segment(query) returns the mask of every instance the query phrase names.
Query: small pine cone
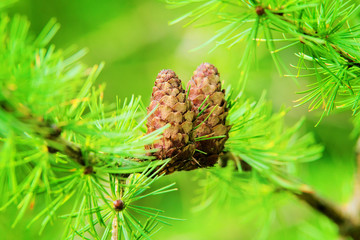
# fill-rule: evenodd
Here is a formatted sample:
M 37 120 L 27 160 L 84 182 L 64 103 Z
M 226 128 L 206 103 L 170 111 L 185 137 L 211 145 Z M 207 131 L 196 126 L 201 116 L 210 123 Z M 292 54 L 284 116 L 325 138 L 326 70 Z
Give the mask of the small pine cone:
M 194 164 L 192 160 L 190 160 L 195 150 L 195 146 L 193 143 L 193 128 L 194 112 L 191 111 L 191 103 L 186 98 L 185 92 L 182 87 L 181 81 L 173 70 L 162 70 L 158 75 L 155 82 L 149 107 L 147 108 L 148 114 L 157 106 L 156 110 L 149 117 L 147 121 L 147 134 L 148 134 L 170 123 L 170 125 L 164 132 L 162 138 L 150 145 L 146 146 L 146 149 L 157 149 L 159 150 L 150 154 L 154 156 L 158 159 L 162 159 L 171 158 L 171 161 L 165 167 L 160 174 L 164 172 L 167 174 L 174 172 L 176 170 L 190 170 Z
M 195 137 L 211 137 L 224 135 L 226 137 L 206 140 L 196 142 L 196 149 L 206 153 L 206 155 L 196 151 L 194 156 L 198 161 L 202 167 L 211 166 L 217 162 L 219 154 L 223 151 L 225 142 L 228 138 L 230 127 L 226 125 L 226 117 L 228 113 L 227 104 L 225 100 L 225 90 L 221 90 L 220 76 L 216 67 L 208 63 L 203 63 L 197 68 L 188 84 L 188 90 L 190 85 L 189 99 L 192 103 L 192 107 L 196 117 L 202 109 L 206 108 L 200 116 L 194 121 L 195 134 L 194 132 Z M 208 98 L 204 104 L 204 102 L 207 97 Z

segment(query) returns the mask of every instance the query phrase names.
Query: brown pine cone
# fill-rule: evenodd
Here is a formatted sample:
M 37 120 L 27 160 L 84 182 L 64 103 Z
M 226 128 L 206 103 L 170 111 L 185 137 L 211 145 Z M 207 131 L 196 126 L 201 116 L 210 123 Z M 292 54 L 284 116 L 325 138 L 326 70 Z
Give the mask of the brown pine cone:
M 204 137 L 225 136 L 220 138 L 198 141 L 196 143 L 196 149 L 206 153 L 206 154 L 196 151 L 194 156 L 202 167 L 212 166 L 217 162 L 219 154 L 223 151 L 225 142 L 228 138 L 228 134 L 231 126 L 226 126 L 226 117 L 228 113 L 227 104 L 225 100 L 225 90 L 221 90 L 220 76 L 216 67 L 208 63 L 203 63 L 197 68 L 188 84 L 188 90 L 190 85 L 189 99 L 192 103 L 192 107 L 196 118 L 194 123 L 195 133 L 195 138 Z M 199 116 L 199 114 L 206 106 L 206 109 Z
M 170 126 L 165 130 L 161 139 L 146 147 L 146 149 L 157 149 L 159 150 L 150 154 L 154 156 L 158 159 L 164 159 L 171 158 L 171 160 L 162 171 L 168 174 L 176 170 L 187 170 L 194 169 L 196 164 L 192 159 L 195 149 L 193 134 L 193 128 L 194 112 L 191 111 L 191 103 L 186 98 L 185 92 L 181 85 L 181 81 L 173 70 L 162 70 L 158 75 L 156 79 L 149 107 L 147 108 L 148 114 L 157 106 L 156 110 L 149 117 L 147 121 L 147 134 L 148 134 L 170 123 Z

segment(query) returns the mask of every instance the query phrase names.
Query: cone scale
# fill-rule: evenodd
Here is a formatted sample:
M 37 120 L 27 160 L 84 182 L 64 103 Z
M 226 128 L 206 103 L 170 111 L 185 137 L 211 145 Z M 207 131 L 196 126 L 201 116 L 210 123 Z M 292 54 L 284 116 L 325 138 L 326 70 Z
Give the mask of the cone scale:
M 228 138 L 228 133 L 231 127 L 226 125 L 226 117 L 228 113 L 227 104 L 225 100 L 225 91 L 221 89 L 220 76 L 217 69 L 212 65 L 208 63 L 203 63 L 197 68 L 188 84 L 187 88 L 189 92 L 185 93 L 180 80 L 173 70 L 162 70 L 158 75 L 154 85 L 150 104 L 147 110 L 149 115 L 147 123 L 147 134 L 148 134 L 166 125 L 170 125 L 165 129 L 161 138 L 152 144 L 144 147 L 149 150 L 153 150 L 149 153 L 157 159 L 171 159 L 169 163 L 157 174 L 169 174 L 175 171 L 186 170 L 192 170 L 197 168 L 213 166 L 217 161 L 224 148 L 224 144 Z
M 148 149 L 157 149 L 157 151 L 151 154 L 158 159 L 164 159 L 171 158 L 170 162 L 166 166 L 161 173 L 169 174 L 175 171 L 192 169 L 196 168 L 192 159 L 195 149 L 193 134 L 193 127 L 194 113 L 191 108 L 191 103 L 186 98 L 186 94 L 182 86 L 181 81 L 173 70 L 162 70 L 157 77 L 154 85 L 150 104 L 147 109 L 149 114 L 154 110 L 153 114 L 150 115 L 147 122 L 147 134 L 148 134 L 168 124 L 170 126 L 165 130 L 161 139 L 146 147 Z
M 213 166 L 217 161 L 220 153 L 223 151 L 225 143 L 228 138 L 228 133 L 231 127 L 226 125 L 226 118 L 228 113 L 227 104 L 225 100 L 225 90 L 221 88 L 220 74 L 214 65 L 207 63 L 203 63 L 195 70 L 191 80 L 188 82 L 189 95 L 188 93 L 189 99 L 192 103 L 192 110 L 197 117 L 194 122 L 194 136 L 198 139 L 202 138 L 204 139 L 212 137 L 221 137 L 219 138 L 197 141 L 196 142 L 196 149 L 201 150 L 195 152 L 194 157 L 202 167 Z

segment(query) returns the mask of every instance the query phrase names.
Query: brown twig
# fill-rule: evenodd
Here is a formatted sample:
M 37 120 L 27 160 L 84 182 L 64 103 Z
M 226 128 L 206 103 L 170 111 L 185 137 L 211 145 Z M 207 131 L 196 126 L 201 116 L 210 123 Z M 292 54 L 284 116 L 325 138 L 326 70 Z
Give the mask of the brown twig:
M 229 161 L 233 161 L 235 164 L 235 168 L 241 167 L 241 170 L 244 171 L 251 171 L 252 169 L 252 167 L 247 163 L 241 159 L 230 152 L 228 152 L 221 154 L 218 162 L 218 163 L 220 167 L 225 167 L 227 166 Z
M 344 225 L 348 221 L 348 217 L 344 214 L 342 210 L 332 203 L 322 198 L 312 191 L 304 190 L 305 191 L 297 192 L 293 192 L 294 195 L 305 202 L 314 209 L 326 216 L 330 219 L 335 223 L 340 226 Z
M 349 202 L 345 207 L 345 211 L 357 222 L 360 223 L 360 138 L 359 138 L 356 144 L 356 150 L 355 148 L 356 156 L 355 155 L 356 162 L 356 169 L 354 183 L 354 190 L 352 199 Z
M 335 204 L 321 197 L 310 187 L 306 185 L 302 185 L 300 189 L 295 190 L 286 188 L 282 188 L 280 189 L 289 192 L 295 196 L 309 205 L 310 207 L 328 218 L 338 226 L 340 235 L 346 237 L 350 237 L 354 240 L 360 240 L 360 224 L 357 217 Z M 227 152 L 221 156 L 219 163 L 220 167 L 226 167 L 229 161 L 233 161 L 236 163 L 235 166 L 241 166 L 243 171 L 250 171 L 253 169 L 246 162 L 237 157 L 233 153 Z M 357 183 L 358 185 L 356 189 L 356 206 L 360 207 L 360 171 L 358 168 Z M 360 161 L 360 154 L 358 154 L 358 161 Z M 359 147 L 359 153 L 360 151 L 360 146 Z
M 82 151 L 81 147 L 61 137 L 62 130 L 56 124 L 47 122 L 41 117 L 37 117 L 32 114 L 29 109 L 22 105 L 19 107 L 15 107 L 5 100 L 0 103 L 0 108 L 9 113 L 13 115 L 16 118 L 13 120 L 18 120 L 21 124 L 30 125 L 32 126 L 31 129 L 36 135 L 43 137 L 46 142 L 49 153 L 54 153 L 59 152 L 65 155 L 74 160 L 81 165 L 85 166 L 86 164 Z
M 312 31 L 305 27 L 301 27 L 294 21 L 287 18 L 284 14 L 285 13 L 275 11 L 267 7 L 263 7 L 260 5 L 255 8 L 255 12 L 260 16 L 266 15 L 265 9 L 266 9 L 272 12 L 271 13 L 276 15 L 282 17 L 282 20 L 295 26 L 298 27 L 300 33 L 309 36 L 314 37 L 318 37 L 317 32 Z M 360 67 L 360 64 L 355 57 L 351 55 L 340 47 L 334 44 L 330 43 L 330 45 L 341 57 L 347 61 L 347 64 L 349 68 L 353 66 L 355 66 Z M 298 40 L 302 43 L 305 43 L 301 40 L 303 39 Z M 327 47 L 324 43 L 323 46 Z M 327 37 L 326 35 L 325 40 Z
M 348 212 L 358 219 L 360 220 L 359 218 L 360 208 L 360 138 L 359 138 L 356 144 L 356 150 L 355 148 L 356 153 L 356 157 L 355 155 L 356 161 L 356 167 L 354 191 L 352 200 L 351 200 L 347 206 Z
M 47 136 L 42 136 L 45 138 L 49 152 L 52 153 L 60 152 L 61 153 L 76 161 L 78 163 L 83 166 L 86 166 L 86 164 L 82 151 L 81 147 L 72 142 L 69 141 L 60 136 L 54 138 Z
M 321 197 L 315 192 L 311 190 L 307 187 L 304 188 L 299 190 L 300 192 L 291 191 L 294 195 L 308 204 L 312 208 L 327 217 L 338 226 L 340 235 L 346 237 L 351 237 L 355 240 L 360 240 L 360 223 L 340 207 L 329 201 Z

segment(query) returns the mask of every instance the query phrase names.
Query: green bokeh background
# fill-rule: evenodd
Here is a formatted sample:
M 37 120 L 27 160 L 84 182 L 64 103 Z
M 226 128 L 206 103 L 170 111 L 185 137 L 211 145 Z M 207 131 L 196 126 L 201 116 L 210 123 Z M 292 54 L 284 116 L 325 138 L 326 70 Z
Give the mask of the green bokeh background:
M 116 96 L 123 98 L 141 94 L 145 103 L 149 103 L 153 82 L 161 69 L 172 68 L 185 83 L 191 78 L 192 73 L 201 62 L 209 62 L 217 66 L 226 85 L 236 85 L 239 78 L 239 71 L 237 67 L 243 52 L 244 42 L 229 50 L 221 47 L 209 54 L 210 47 L 205 47 L 195 51 L 191 51 L 215 34 L 217 26 L 211 26 L 206 28 L 182 27 L 181 23 L 170 27 L 167 23 L 186 12 L 186 8 L 170 9 L 163 2 L 155 0 L 129 0 L 107 1 L 79 0 L 73 1 L 20 0 L 7 10 L 9 15 L 19 14 L 28 16 L 33 34 L 38 34 L 51 17 L 55 17 L 62 26 L 53 41 L 57 48 L 67 48 L 74 45 L 79 48 L 87 48 L 89 52 L 83 61 L 90 65 L 97 64 L 104 61 L 106 65 L 97 83 L 106 83 L 105 100 L 112 103 Z M 262 194 L 256 195 L 245 201 L 240 198 L 235 198 L 225 204 L 215 204 L 205 210 L 198 212 L 193 210 L 196 205 L 194 199 L 197 195 L 198 183 L 206 174 L 203 170 L 173 174 L 162 179 L 160 185 L 176 181 L 179 191 L 148 200 L 145 205 L 166 210 L 166 215 L 186 220 L 184 221 L 172 221 L 172 226 L 165 226 L 155 235 L 154 239 L 188 240 L 283 239 L 337 239 L 336 227 L 324 217 L 319 215 L 300 201 L 285 193 L 281 193 L 265 198 Z M 320 116 L 321 112 L 309 112 L 305 107 L 292 108 L 286 119 L 288 125 L 292 124 L 302 116 L 306 116 L 304 131 L 313 131 L 318 141 L 326 146 L 324 157 L 319 161 L 300 165 L 297 173 L 301 179 L 313 186 L 323 195 L 335 201 L 344 202 L 351 196 L 354 162 L 354 140 L 350 136 L 352 129 L 350 112 L 338 113 L 324 119 L 318 127 L 313 128 Z M 299 79 L 299 85 L 293 79 L 280 76 L 264 46 L 260 44 L 257 54 L 257 62 L 253 65 L 245 91 L 246 95 L 258 99 L 265 89 L 268 99 L 272 101 L 275 111 L 284 105 L 291 107 L 299 96 L 294 93 L 303 89 L 307 81 Z M 0 213 L 0 239 L 60 239 L 63 224 L 61 221 L 53 223 L 40 237 L 37 233 L 39 225 L 26 230 L 26 225 L 43 204 L 40 197 L 21 223 L 14 229 L 10 228 L 12 220 L 16 217 L 16 207 Z M 294 47 L 280 54 L 286 63 L 297 63 L 294 53 L 298 50 Z

